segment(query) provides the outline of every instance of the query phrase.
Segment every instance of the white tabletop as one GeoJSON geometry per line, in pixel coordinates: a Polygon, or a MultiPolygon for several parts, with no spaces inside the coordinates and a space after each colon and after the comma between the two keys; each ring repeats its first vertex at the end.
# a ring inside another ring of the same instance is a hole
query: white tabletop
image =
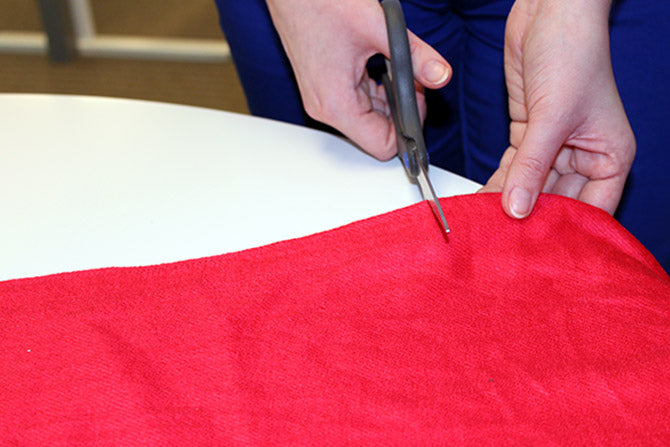
{"type": "MultiPolygon", "coordinates": [[[[319,232],[420,201],[419,189],[409,182],[398,159],[382,163],[361,152],[345,140],[321,132],[269,120],[207,109],[142,101],[91,97],[0,94],[0,280],[100,267],[148,265],[226,253],[319,232]]],[[[430,176],[439,197],[475,192],[478,184],[431,166],[430,176]]]]}

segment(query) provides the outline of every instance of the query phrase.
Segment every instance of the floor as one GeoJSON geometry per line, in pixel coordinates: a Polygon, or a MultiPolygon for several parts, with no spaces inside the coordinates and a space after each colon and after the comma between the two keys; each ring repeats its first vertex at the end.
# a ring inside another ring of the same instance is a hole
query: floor
{"type": "MultiPolygon", "coordinates": [[[[95,95],[143,99],[199,106],[248,114],[245,98],[232,62],[214,63],[150,61],[81,57],[69,63],[53,63],[44,55],[0,54],[0,92],[22,92],[95,95]]],[[[217,12],[213,0],[126,0],[104,1],[92,0],[92,6],[97,34],[224,39],[218,24],[217,12]]],[[[0,31],[40,31],[41,23],[36,1],[14,0],[0,0],[0,31]]]]}

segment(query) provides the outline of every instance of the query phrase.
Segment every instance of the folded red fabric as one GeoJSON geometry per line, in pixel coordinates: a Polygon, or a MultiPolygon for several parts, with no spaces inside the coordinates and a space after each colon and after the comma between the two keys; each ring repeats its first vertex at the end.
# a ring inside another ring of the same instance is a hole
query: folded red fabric
{"type": "Polygon", "coordinates": [[[453,232],[445,241],[426,202],[315,235],[227,255],[148,267],[103,269],[0,282],[0,445],[113,445],[360,444],[364,445],[515,444],[668,444],[670,440],[670,279],[651,255],[609,215],[593,207],[557,196],[542,196],[531,218],[517,222],[503,215],[498,194],[481,194],[441,200],[453,232]]]}

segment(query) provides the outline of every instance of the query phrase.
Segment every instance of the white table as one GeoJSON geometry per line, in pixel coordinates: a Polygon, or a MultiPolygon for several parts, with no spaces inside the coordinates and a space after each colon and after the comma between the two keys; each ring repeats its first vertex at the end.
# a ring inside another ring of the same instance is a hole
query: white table
{"type": "MultiPolygon", "coordinates": [[[[0,94],[0,280],[100,267],[147,265],[220,254],[319,232],[420,201],[419,189],[408,181],[399,159],[384,163],[375,160],[342,139],[321,132],[269,120],[199,108],[133,100],[73,96],[0,94]]],[[[430,174],[438,195],[447,196],[474,192],[480,185],[432,166],[430,174]]]]}

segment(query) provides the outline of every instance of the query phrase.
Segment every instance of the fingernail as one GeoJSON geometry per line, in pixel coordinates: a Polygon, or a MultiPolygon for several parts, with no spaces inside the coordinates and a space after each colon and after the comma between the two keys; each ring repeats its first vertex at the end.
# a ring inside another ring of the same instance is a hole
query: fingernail
{"type": "Polygon", "coordinates": [[[448,78],[449,74],[449,70],[447,66],[435,60],[431,60],[431,61],[424,65],[423,71],[423,75],[426,80],[434,84],[439,84],[443,82],[448,78]]]}
{"type": "Polygon", "coordinates": [[[519,218],[524,218],[529,214],[531,206],[531,196],[530,192],[524,189],[516,187],[511,191],[510,198],[510,210],[514,217],[519,218]]]}

